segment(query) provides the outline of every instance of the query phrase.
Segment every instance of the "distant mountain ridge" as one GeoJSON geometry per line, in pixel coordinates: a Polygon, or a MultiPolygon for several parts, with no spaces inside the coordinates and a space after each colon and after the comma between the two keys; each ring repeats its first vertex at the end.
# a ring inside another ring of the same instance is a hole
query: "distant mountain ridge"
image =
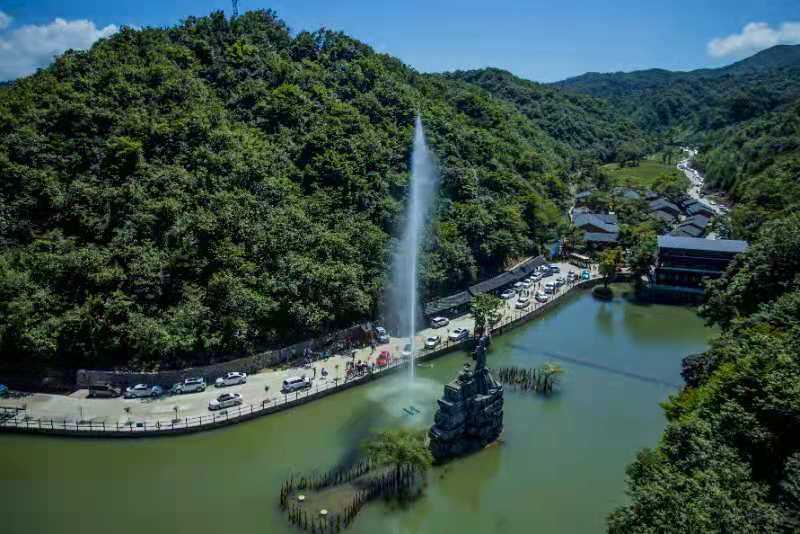
{"type": "Polygon", "coordinates": [[[685,80],[701,78],[710,78],[731,75],[757,74],[775,70],[800,68],[800,45],[777,45],[731,64],[718,68],[706,68],[689,71],[672,71],[665,69],[656,68],[625,72],[602,73],[598,72],[589,72],[550,84],[557,87],[604,98],[619,96],[619,91],[661,87],[665,84],[679,80],[685,80]]]}

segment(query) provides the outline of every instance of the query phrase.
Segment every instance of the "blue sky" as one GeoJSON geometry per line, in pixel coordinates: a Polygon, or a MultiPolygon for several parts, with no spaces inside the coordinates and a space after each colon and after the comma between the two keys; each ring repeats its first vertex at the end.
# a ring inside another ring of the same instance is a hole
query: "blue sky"
{"type": "MultiPolygon", "coordinates": [[[[553,81],[591,71],[626,71],[654,67],[678,70],[724,65],[770,45],[780,43],[800,43],[800,0],[675,0],[671,1],[505,0],[484,1],[278,0],[272,1],[240,0],[240,10],[274,8],[293,30],[327,28],[341,30],[403,60],[416,69],[427,72],[495,66],[536,81],[553,81]]],[[[146,26],[169,26],[190,15],[203,15],[215,9],[230,10],[230,0],[52,0],[0,0],[0,80],[31,71],[67,46],[86,48],[96,39],[112,33],[121,25],[146,26]]]]}

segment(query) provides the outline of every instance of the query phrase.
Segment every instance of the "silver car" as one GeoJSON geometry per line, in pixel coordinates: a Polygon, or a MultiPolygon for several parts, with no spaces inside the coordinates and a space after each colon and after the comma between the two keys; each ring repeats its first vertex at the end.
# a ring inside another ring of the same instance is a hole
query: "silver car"
{"type": "Polygon", "coordinates": [[[238,393],[223,393],[216,398],[209,401],[209,410],[217,410],[231,407],[241,405],[243,401],[241,395],[238,393]]]}

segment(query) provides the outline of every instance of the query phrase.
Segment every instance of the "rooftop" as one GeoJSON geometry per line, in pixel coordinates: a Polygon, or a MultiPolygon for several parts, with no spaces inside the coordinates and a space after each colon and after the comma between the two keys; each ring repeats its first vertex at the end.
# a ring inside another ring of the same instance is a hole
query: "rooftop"
{"type": "Polygon", "coordinates": [[[740,240],[718,240],[690,237],[683,237],[667,235],[658,236],[658,248],[665,248],[720,252],[739,253],[744,252],[748,247],[748,242],[740,240]]]}
{"type": "Polygon", "coordinates": [[[584,232],[584,241],[589,242],[613,243],[617,242],[618,238],[618,233],[606,233],[588,232],[584,232]]]}
{"type": "Polygon", "coordinates": [[[619,231],[617,224],[617,216],[611,214],[589,213],[579,213],[574,215],[573,222],[575,226],[581,228],[585,226],[590,225],[597,227],[608,233],[615,233],[619,231]]]}
{"type": "Polygon", "coordinates": [[[681,211],[679,207],[673,203],[663,198],[658,198],[649,203],[649,207],[653,210],[658,210],[669,209],[679,213],[681,211]]]}
{"type": "Polygon", "coordinates": [[[469,302],[472,300],[472,295],[467,291],[462,291],[453,295],[447,296],[425,304],[425,315],[430,316],[434,315],[446,310],[460,306],[469,302]]]}

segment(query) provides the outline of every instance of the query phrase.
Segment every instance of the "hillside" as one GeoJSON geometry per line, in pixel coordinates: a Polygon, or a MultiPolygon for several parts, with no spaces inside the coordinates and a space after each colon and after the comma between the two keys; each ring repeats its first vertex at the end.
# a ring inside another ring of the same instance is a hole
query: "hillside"
{"type": "Polygon", "coordinates": [[[462,80],[481,87],[496,97],[511,103],[523,114],[554,138],[566,143],[583,154],[604,161],[613,161],[621,144],[632,141],[646,143],[646,134],[625,117],[621,112],[600,99],[554,89],[546,85],[522,79],[500,69],[488,68],[479,70],[453,72],[445,74],[448,78],[462,80]]]}
{"type": "Polygon", "coordinates": [[[446,292],[532,253],[553,234],[569,198],[561,170],[575,150],[502,101],[473,85],[440,76],[423,75],[345,35],[328,31],[291,33],[273,12],[250,12],[231,22],[220,13],[189,19],[176,28],[125,29],[86,52],[69,52],[44,71],[0,89],[0,291],[0,367],[173,366],[280,344],[381,315],[383,279],[404,205],[414,114],[420,111],[441,167],[442,192],[422,269],[424,297],[446,292]]]}
{"type": "Polygon", "coordinates": [[[673,140],[683,142],[700,142],[708,132],[737,124],[781,108],[800,98],[800,45],[774,47],[732,65],[718,69],[703,69],[687,72],[674,72],[658,69],[621,73],[589,73],[553,84],[558,88],[609,100],[613,105],[626,113],[640,127],[647,131],[665,134],[673,140]]]}

